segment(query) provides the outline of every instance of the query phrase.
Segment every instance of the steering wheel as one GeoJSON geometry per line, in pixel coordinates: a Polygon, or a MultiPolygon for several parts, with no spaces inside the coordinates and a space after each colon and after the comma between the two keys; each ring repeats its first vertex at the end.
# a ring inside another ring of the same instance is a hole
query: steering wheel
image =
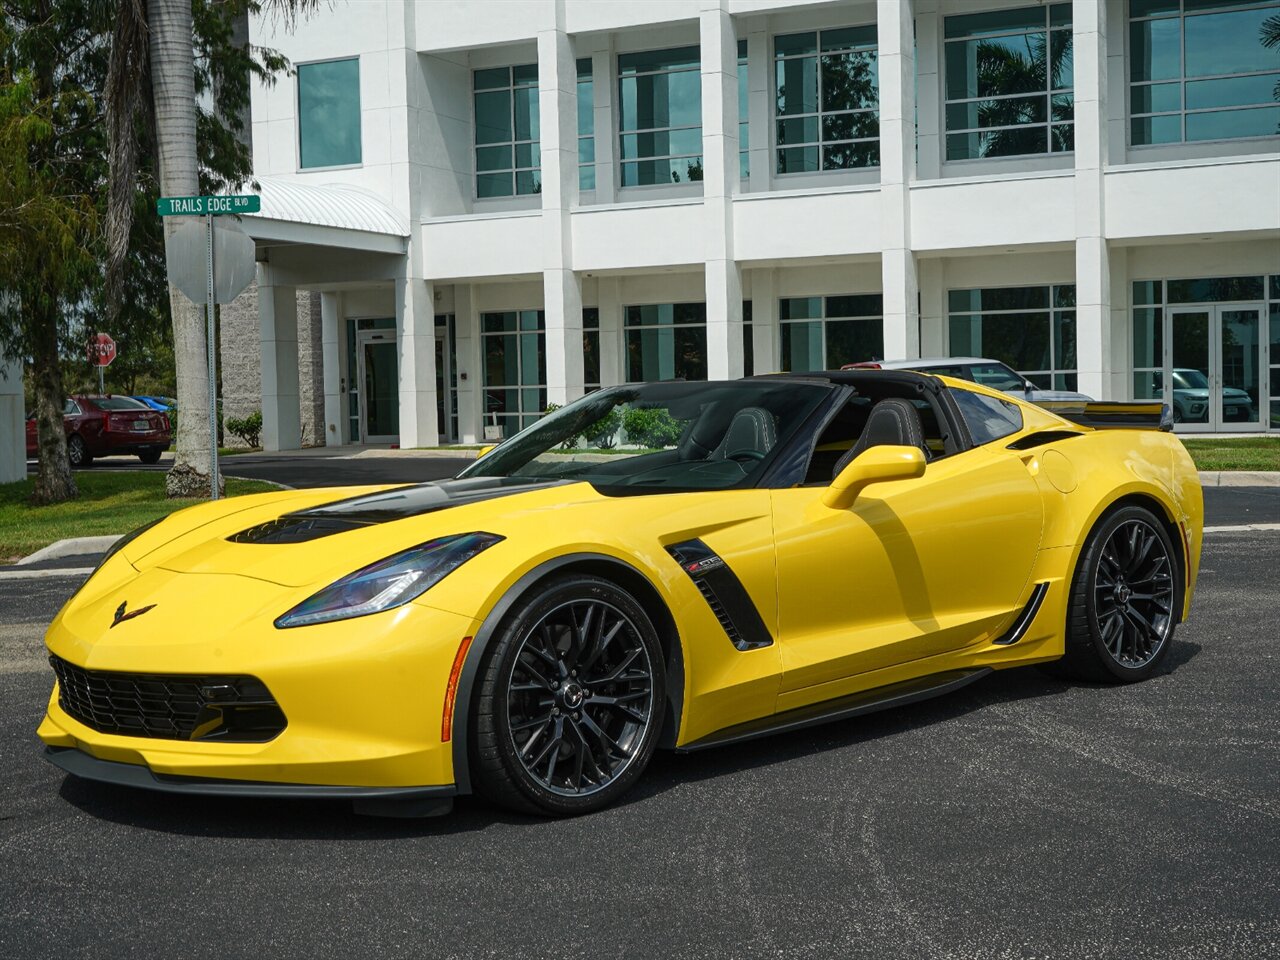
{"type": "Polygon", "coordinates": [[[747,461],[761,461],[765,458],[766,454],[760,451],[752,449],[742,449],[727,454],[725,459],[736,461],[742,460],[747,461]]]}

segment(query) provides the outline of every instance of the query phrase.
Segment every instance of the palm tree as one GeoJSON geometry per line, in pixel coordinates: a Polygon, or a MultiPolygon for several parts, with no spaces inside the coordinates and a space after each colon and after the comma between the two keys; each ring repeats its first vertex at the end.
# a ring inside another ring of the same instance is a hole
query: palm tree
{"type": "MultiPolygon", "coordinates": [[[[317,5],[315,0],[140,0],[119,0],[106,93],[111,166],[111,180],[107,216],[109,302],[118,310],[135,204],[135,187],[140,127],[149,93],[158,158],[160,194],[168,196],[187,196],[200,194],[201,158],[197,156],[196,65],[192,10],[220,4],[246,14],[266,11],[282,18],[287,26],[317,5]]],[[[199,309],[172,286],[169,291],[179,411],[208,410],[206,326],[199,309]]],[[[166,479],[167,492],[170,497],[203,496],[211,492],[211,439],[199,416],[179,416],[175,462],[166,479]]],[[[240,66],[268,79],[284,60],[267,52],[264,67],[246,56],[240,66]]],[[[222,118],[234,126],[238,119],[222,118]]]]}

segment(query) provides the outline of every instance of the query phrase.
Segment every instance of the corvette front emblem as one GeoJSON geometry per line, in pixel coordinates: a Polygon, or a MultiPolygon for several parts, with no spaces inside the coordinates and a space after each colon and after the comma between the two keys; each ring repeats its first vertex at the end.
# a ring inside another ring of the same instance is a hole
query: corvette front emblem
{"type": "Polygon", "coordinates": [[[139,616],[146,613],[154,608],[155,604],[148,605],[137,609],[131,612],[126,612],[127,608],[127,601],[121,603],[115,611],[111,628],[113,628],[121,623],[139,616]]]}

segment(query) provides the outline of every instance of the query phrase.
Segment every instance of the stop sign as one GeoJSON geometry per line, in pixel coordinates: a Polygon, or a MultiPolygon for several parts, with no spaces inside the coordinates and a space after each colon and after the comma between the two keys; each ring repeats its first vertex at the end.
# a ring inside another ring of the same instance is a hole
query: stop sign
{"type": "Polygon", "coordinates": [[[115,342],[111,336],[105,333],[98,333],[88,341],[88,357],[90,364],[102,367],[110,365],[117,355],[117,350],[115,342]]]}

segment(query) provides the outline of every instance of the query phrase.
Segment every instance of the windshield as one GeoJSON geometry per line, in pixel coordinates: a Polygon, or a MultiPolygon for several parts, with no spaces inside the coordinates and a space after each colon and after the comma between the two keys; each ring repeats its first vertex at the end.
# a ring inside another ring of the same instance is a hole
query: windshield
{"type": "Polygon", "coordinates": [[[93,402],[101,411],[125,411],[146,410],[150,409],[146,404],[128,397],[113,396],[111,397],[100,397],[94,398],[93,402]]]}
{"type": "Polygon", "coordinates": [[[1002,363],[971,364],[972,379],[976,382],[993,389],[1001,391],[1022,390],[1025,382],[1023,378],[1002,363]]]}
{"type": "Polygon", "coordinates": [[[776,380],[724,382],[669,382],[608,388],[588,395],[547,416],[505,442],[459,475],[463,477],[520,477],[586,481],[600,488],[635,488],[635,492],[654,490],[701,490],[748,486],[761,472],[774,451],[782,448],[831,390],[827,385],[776,380]]]}
{"type": "Polygon", "coordinates": [[[1174,385],[1188,389],[1208,389],[1208,380],[1203,373],[1196,369],[1178,369],[1173,371],[1174,385]]]}

